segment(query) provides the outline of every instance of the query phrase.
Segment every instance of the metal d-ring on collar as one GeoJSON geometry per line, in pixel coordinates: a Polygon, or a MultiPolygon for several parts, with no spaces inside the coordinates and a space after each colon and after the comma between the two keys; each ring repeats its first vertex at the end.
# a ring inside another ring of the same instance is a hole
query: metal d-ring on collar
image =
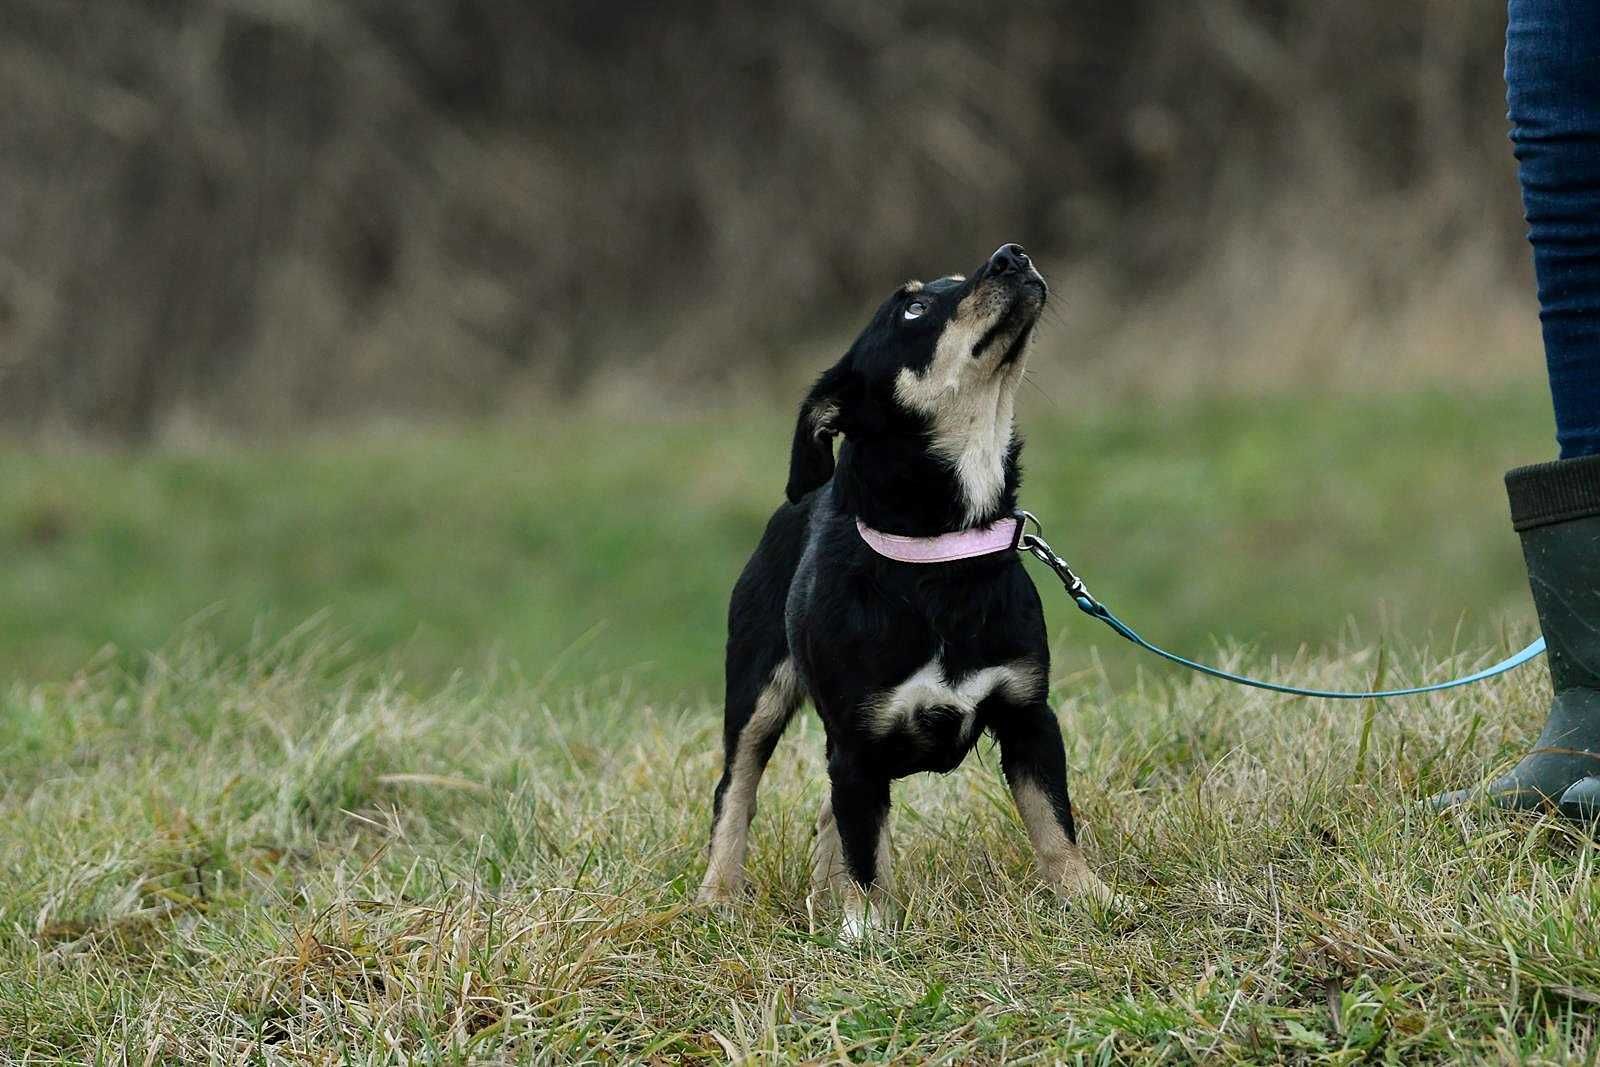
{"type": "Polygon", "coordinates": [[[1444,682],[1408,688],[1362,692],[1308,689],[1251,678],[1190,660],[1152,644],[1123,622],[1093,596],[1065,559],[1056,553],[1045,539],[1040,521],[1030,512],[1018,510],[1023,530],[1031,523],[1034,532],[1023,532],[1017,541],[1017,550],[1031,554],[1055,573],[1080,610],[1104,623],[1126,640],[1166,660],[1197,672],[1241,685],[1300,696],[1347,700],[1397,697],[1438,691],[1471,684],[1510,671],[1545,652],[1546,641],[1542,636],[1514,655],[1480,671],[1444,682]]]}

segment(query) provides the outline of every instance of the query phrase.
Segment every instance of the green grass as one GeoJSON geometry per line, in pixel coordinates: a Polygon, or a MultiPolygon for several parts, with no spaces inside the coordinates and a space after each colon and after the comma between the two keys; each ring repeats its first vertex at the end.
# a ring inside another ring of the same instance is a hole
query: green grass
{"type": "MultiPolygon", "coordinates": [[[[717,694],[727,592],[783,489],[789,427],[780,416],[725,415],[697,421],[632,422],[613,418],[548,418],[535,427],[468,432],[395,431],[263,449],[145,455],[3,452],[0,464],[0,677],[45,680],[69,674],[109,644],[130,667],[189,621],[227,649],[287,631],[322,611],[361,656],[383,656],[422,688],[487,667],[555,685],[611,679],[658,698],[717,694]]],[[[1117,612],[1157,640],[1205,653],[1217,638],[1244,640],[1272,653],[1322,647],[1350,629],[1369,638],[1395,631],[1448,648],[1459,624],[1467,640],[1480,639],[1528,603],[1498,478],[1504,467],[1550,455],[1548,399],[1532,391],[1487,394],[1209,400],[1176,410],[1131,403],[1110,410],[1047,404],[1030,392],[1021,418],[1029,436],[1025,504],[1044,518],[1052,541],[1117,612]]],[[[1128,678],[1128,654],[1051,591],[1052,631],[1062,670],[1085,668],[1099,645],[1115,677],[1128,678]]]]}
{"type": "MultiPolygon", "coordinates": [[[[36,1063],[1059,1062],[1573,1062],[1593,1058],[1600,998],[1600,902],[1592,841],[1552,820],[1470,811],[1437,818],[1417,801],[1513,760],[1543,718],[1542,666],[1463,690],[1370,706],[1299,700],[1133,666],[1085,620],[1056,612],[1054,684],[1089,861],[1131,906],[1112,914],[1062,904],[1042,886],[988,745],[955,774],[897,785],[895,847],[903,920],[893,935],[841,944],[832,903],[807,904],[809,831],[825,784],[820,726],[803,714],[763,782],[746,900],[729,914],[693,909],[720,755],[715,690],[724,593],[782,485],[782,422],[733,418],[625,427],[577,417],[526,431],[381,435],[203,455],[8,454],[0,479],[0,782],[0,1061],[36,1063]]],[[[1100,595],[1156,636],[1204,649],[1214,633],[1264,639],[1256,650],[1222,640],[1223,661],[1328,687],[1437,678],[1497,659],[1532,633],[1497,478],[1504,465],[1546,455],[1544,400],[1521,394],[1207,403],[1179,411],[1031,412],[1029,500],[1100,595]]]]}
{"type": "MultiPolygon", "coordinates": [[[[1376,709],[1364,754],[1362,708],[1232,690],[1198,680],[1120,690],[1093,676],[1056,686],[1090,863],[1133,905],[1123,914],[1094,913],[1060,903],[1039,882],[992,753],[982,749],[956,774],[897,786],[895,864],[905,916],[895,934],[841,944],[833,905],[806,906],[808,832],[825,782],[820,731],[809,716],[796,723],[762,787],[746,902],[724,915],[688,905],[701,868],[719,730],[710,710],[591,690],[551,697],[461,683],[418,697],[365,670],[336,670],[323,640],[312,634],[229,658],[193,641],[160,654],[138,678],[107,667],[58,683],[12,687],[0,707],[0,1045],[10,1063],[829,1062],[1417,1062],[1462,1060],[1570,1063],[1594,1048],[1600,989],[1600,901],[1592,842],[1556,822],[1475,812],[1436,818],[1416,799],[1508,760],[1537,728],[1544,671],[1376,709]]],[[[1371,651],[1295,664],[1307,682],[1355,686],[1374,671],[1371,651]]],[[[1460,671],[1482,655],[1429,666],[1460,671]]]]}

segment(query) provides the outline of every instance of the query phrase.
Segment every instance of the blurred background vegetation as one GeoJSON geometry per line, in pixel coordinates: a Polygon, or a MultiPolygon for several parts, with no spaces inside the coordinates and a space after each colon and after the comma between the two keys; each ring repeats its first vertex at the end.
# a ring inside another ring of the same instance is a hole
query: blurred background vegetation
{"type": "MultiPolygon", "coordinates": [[[[138,661],[183,626],[200,627],[230,645],[283,632],[324,610],[359,651],[393,655],[413,677],[433,681],[497,658],[539,678],[628,678],[659,691],[715,690],[725,594],[781,487],[787,417],[802,381],[833,358],[881,297],[904,278],[970,269],[1003,240],[1024,242],[1052,280],[1061,314],[1041,336],[1022,419],[1030,435],[1028,500],[1097,589],[1137,623],[1192,648],[1227,635],[1286,652],[1356,631],[1449,643],[1459,623],[1480,640],[1526,603],[1497,485],[1501,468],[1551,455],[1538,333],[1499,79],[1505,12],[1499,0],[1109,2],[528,4],[485,0],[0,0],[0,374],[0,673],[57,678],[99,653],[138,661]]],[[[1085,666],[1087,631],[1057,615],[1064,665],[1085,666]]]]}

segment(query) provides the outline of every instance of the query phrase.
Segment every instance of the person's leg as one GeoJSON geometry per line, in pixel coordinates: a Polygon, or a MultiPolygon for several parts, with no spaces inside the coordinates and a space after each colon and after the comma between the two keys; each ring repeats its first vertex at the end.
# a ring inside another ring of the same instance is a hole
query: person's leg
{"type": "Polygon", "coordinates": [[[1561,459],[1508,472],[1506,481],[1514,525],[1521,536],[1534,600],[1546,641],[1554,698],[1544,727],[1532,750],[1508,772],[1475,790],[1462,790],[1434,798],[1440,808],[1480,795],[1501,807],[1525,809],[1553,805],[1574,819],[1600,813],[1600,770],[1600,0],[1509,0],[1506,67],[1508,109],[1537,276],[1544,342],[1561,459]]]}
{"type": "Polygon", "coordinates": [[[1509,0],[1505,75],[1509,118],[1537,278],[1544,343],[1561,459],[1600,453],[1600,4],[1589,0],[1509,0]]]}

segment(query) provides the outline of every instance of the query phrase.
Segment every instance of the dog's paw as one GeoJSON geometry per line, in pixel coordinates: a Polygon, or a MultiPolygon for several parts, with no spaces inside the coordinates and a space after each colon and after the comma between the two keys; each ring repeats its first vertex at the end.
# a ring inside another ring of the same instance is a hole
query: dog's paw
{"type": "Polygon", "coordinates": [[[1126,901],[1097,876],[1087,870],[1072,877],[1053,884],[1052,889],[1063,902],[1093,910],[1118,910],[1127,907],[1126,901]]]}
{"type": "Polygon", "coordinates": [[[695,906],[723,913],[731,913],[736,907],[741,895],[742,885],[722,880],[715,880],[708,878],[699,888],[695,896],[695,906]]]}
{"type": "Polygon", "coordinates": [[[732,919],[738,912],[737,902],[731,899],[722,897],[703,897],[697,895],[693,903],[694,910],[709,918],[714,917],[725,919],[732,919]]]}
{"type": "Polygon", "coordinates": [[[1135,918],[1137,910],[1133,901],[1113,890],[1091,872],[1069,882],[1057,883],[1052,887],[1058,899],[1073,910],[1081,913],[1092,921],[1112,927],[1118,927],[1135,918]]]}
{"type": "Polygon", "coordinates": [[[1085,865],[1058,872],[1047,872],[1045,880],[1059,897],[1066,901],[1107,902],[1114,898],[1115,894],[1106,884],[1085,865]]]}
{"type": "Polygon", "coordinates": [[[839,937],[840,943],[857,943],[890,934],[896,926],[900,913],[899,903],[888,890],[879,885],[865,891],[852,882],[847,884],[842,895],[842,914],[839,937]]]}
{"type": "Polygon", "coordinates": [[[842,943],[855,944],[874,937],[882,936],[890,932],[892,928],[886,907],[882,904],[855,899],[847,902],[843,910],[839,938],[842,943]]]}

